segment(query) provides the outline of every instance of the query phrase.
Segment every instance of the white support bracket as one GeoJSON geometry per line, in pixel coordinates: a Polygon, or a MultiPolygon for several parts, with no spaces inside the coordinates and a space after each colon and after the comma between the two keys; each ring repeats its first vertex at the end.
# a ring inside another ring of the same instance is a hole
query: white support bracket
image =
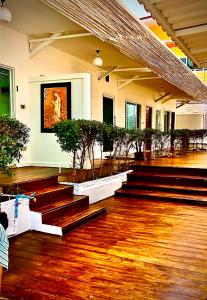
{"type": "MultiPolygon", "coordinates": [[[[55,40],[52,38],[57,37],[61,35],[61,33],[55,33],[53,34],[52,34],[48,40],[44,41],[38,41],[41,42],[41,43],[29,51],[30,57],[31,58],[35,56],[37,54],[42,50],[52,43],[55,40]]],[[[29,41],[29,50],[31,47],[31,41],[29,41]]]]}
{"type": "MultiPolygon", "coordinates": [[[[163,79],[159,76],[155,76],[157,77],[141,77],[133,80],[136,81],[151,80],[158,79],[163,79]]],[[[121,79],[117,81],[118,83],[121,82],[125,82],[130,79],[121,79]]]]}
{"type": "Polygon", "coordinates": [[[120,85],[118,85],[118,90],[122,89],[124,87],[129,84],[133,81],[134,81],[140,77],[139,75],[136,75],[131,78],[126,80],[125,81],[125,82],[120,85]]]}
{"type": "Polygon", "coordinates": [[[88,36],[92,36],[94,34],[88,33],[75,34],[67,35],[63,35],[63,33],[55,33],[50,36],[51,37],[43,38],[31,39],[27,42],[29,42],[30,59],[46,47],[56,40],[63,39],[76,38],[88,36]],[[32,49],[31,48],[31,44],[33,44],[34,43],[39,43],[39,45],[38,45],[32,49]]]}
{"type": "Polygon", "coordinates": [[[153,72],[153,71],[147,68],[142,68],[138,67],[138,68],[137,67],[133,68],[119,68],[113,72],[127,72],[131,71],[142,72],[153,72]]]}
{"type": "Polygon", "coordinates": [[[176,110],[177,109],[185,105],[190,103],[190,101],[182,101],[180,105],[176,106],[176,110]]]}
{"type": "Polygon", "coordinates": [[[159,98],[155,99],[155,102],[157,102],[161,100],[167,96],[171,94],[168,92],[165,94],[160,96],[159,98]]]}
{"type": "Polygon", "coordinates": [[[101,73],[98,75],[98,80],[100,80],[104,78],[119,68],[118,66],[114,66],[110,68],[105,72],[101,73]]]}

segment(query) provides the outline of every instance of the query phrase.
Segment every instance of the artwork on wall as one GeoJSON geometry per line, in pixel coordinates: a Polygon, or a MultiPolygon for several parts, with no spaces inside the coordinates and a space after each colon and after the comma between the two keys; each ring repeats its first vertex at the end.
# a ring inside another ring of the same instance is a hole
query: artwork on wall
{"type": "Polygon", "coordinates": [[[53,83],[41,84],[41,132],[52,132],[52,129],[57,122],[63,121],[67,119],[71,119],[71,82],[62,82],[60,83],[53,83]]]}

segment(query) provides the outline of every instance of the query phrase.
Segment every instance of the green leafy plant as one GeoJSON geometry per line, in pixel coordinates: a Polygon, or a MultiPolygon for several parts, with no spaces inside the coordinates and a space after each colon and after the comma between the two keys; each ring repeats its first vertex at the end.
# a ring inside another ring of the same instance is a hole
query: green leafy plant
{"type": "Polygon", "coordinates": [[[80,149],[81,135],[81,133],[77,120],[67,120],[62,122],[56,123],[56,124],[53,129],[53,131],[57,137],[57,142],[59,143],[62,150],[68,153],[71,153],[73,158],[72,161],[72,165],[74,170],[76,166],[77,151],[80,149]]]}
{"type": "Polygon", "coordinates": [[[0,171],[8,175],[11,175],[11,171],[10,166],[15,160],[19,162],[22,156],[21,153],[22,150],[26,145],[29,139],[29,131],[30,129],[25,125],[16,119],[8,116],[6,115],[1,115],[0,118],[0,171]]]}
{"type": "Polygon", "coordinates": [[[80,169],[84,169],[84,163],[87,157],[89,158],[93,175],[93,179],[95,176],[95,146],[97,141],[99,141],[99,146],[101,141],[104,139],[102,138],[103,132],[103,126],[101,122],[93,120],[77,120],[78,125],[80,130],[80,169]]]}

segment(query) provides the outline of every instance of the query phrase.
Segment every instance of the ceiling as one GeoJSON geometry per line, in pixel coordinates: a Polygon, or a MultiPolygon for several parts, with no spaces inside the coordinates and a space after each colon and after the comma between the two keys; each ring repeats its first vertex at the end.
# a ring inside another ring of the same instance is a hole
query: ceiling
{"type": "MultiPolygon", "coordinates": [[[[41,1],[39,0],[7,0],[6,5],[11,11],[13,16],[12,21],[7,26],[26,35],[29,38],[39,38],[48,37],[52,34],[61,32],[63,34],[73,34],[86,33],[88,31],[41,1]]],[[[95,56],[95,50],[100,48],[104,64],[102,71],[107,70],[113,66],[118,66],[124,68],[133,68],[146,67],[142,60],[135,60],[120,52],[115,46],[103,41],[95,36],[88,36],[68,39],[56,40],[50,45],[71,55],[79,58],[89,63],[91,63],[95,56]]],[[[165,90],[176,95],[182,93],[178,88],[161,78],[139,81],[138,82],[147,87],[150,83],[151,87],[159,92],[161,86],[165,87],[165,90]]],[[[118,72],[115,74],[127,79],[133,76],[138,75],[142,77],[153,77],[158,75],[149,70],[148,72],[138,73],[136,71],[118,72]]]]}
{"type": "MultiPolygon", "coordinates": [[[[88,32],[85,29],[42,2],[38,0],[7,0],[5,6],[9,8],[13,15],[12,21],[7,26],[20,32],[31,38],[39,38],[48,37],[54,33],[73,34],[84,33],[88,32]]],[[[101,49],[101,55],[104,61],[104,68],[110,68],[112,65],[132,67],[144,67],[143,63],[139,63],[134,61],[109,44],[102,41],[94,36],[87,36],[78,38],[57,40],[52,43],[51,46],[79,58],[91,63],[95,56],[95,49],[101,49]]]]}
{"type": "Polygon", "coordinates": [[[177,44],[190,59],[199,67],[203,67],[207,66],[207,0],[187,0],[183,1],[179,0],[139,0],[140,3],[144,4],[145,9],[149,11],[152,15],[168,34],[177,44]]]}

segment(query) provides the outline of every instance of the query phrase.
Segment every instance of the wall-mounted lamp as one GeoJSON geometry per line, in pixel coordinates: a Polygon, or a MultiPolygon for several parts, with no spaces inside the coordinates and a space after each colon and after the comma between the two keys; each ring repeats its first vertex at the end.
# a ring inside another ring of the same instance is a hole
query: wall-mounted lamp
{"type": "Polygon", "coordinates": [[[96,56],[93,60],[93,62],[92,60],[93,65],[100,67],[103,65],[103,61],[102,58],[99,57],[100,51],[101,50],[96,50],[96,56]]]}
{"type": "Polygon", "coordinates": [[[0,13],[0,21],[9,22],[11,21],[12,17],[12,15],[9,9],[5,7],[4,6],[4,2],[7,0],[1,0],[0,13]]]}

